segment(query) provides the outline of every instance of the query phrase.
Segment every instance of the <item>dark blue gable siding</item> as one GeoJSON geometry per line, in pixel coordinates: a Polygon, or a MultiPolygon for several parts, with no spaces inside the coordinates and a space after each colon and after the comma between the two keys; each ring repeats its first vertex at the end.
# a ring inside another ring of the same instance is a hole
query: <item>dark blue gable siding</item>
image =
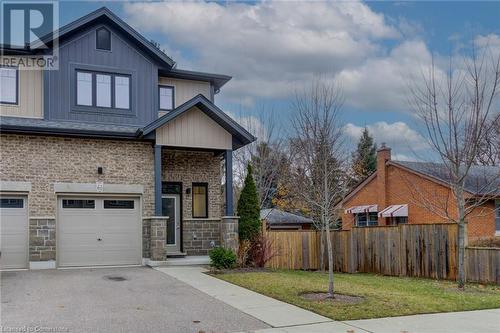
{"type": "Polygon", "coordinates": [[[108,26],[107,27],[112,33],[112,51],[97,50],[95,40],[95,30],[103,25],[97,25],[83,32],[70,40],[61,42],[59,53],[60,57],[59,70],[46,72],[44,85],[45,93],[44,111],[46,120],[65,120],[100,123],[144,126],[157,118],[157,92],[158,70],[156,64],[132,44],[128,42],[125,36],[108,26]],[[105,110],[93,108],[82,108],[75,105],[76,100],[75,69],[84,69],[115,73],[123,73],[131,75],[131,111],[105,110]]]}

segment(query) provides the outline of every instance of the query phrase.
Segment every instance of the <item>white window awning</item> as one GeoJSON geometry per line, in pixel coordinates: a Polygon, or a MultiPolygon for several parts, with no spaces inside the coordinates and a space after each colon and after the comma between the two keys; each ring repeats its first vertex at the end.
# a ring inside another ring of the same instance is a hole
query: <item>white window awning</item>
{"type": "Polygon", "coordinates": [[[378,205],[374,204],[375,205],[370,205],[354,206],[349,208],[345,210],[345,214],[356,214],[370,212],[377,212],[378,210],[378,205]]]}
{"type": "Polygon", "coordinates": [[[401,204],[399,205],[391,205],[386,208],[380,212],[378,213],[379,217],[408,217],[408,205],[406,204],[401,204]]]}

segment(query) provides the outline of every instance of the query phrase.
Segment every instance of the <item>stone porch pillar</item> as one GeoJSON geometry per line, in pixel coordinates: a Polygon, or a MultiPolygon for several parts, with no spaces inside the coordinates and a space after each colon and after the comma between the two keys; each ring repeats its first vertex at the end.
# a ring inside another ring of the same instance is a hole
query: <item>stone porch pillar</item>
{"type": "Polygon", "coordinates": [[[161,261],[165,261],[167,257],[166,248],[167,225],[168,217],[164,216],[155,216],[151,217],[150,230],[151,239],[150,252],[150,260],[154,262],[161,261]]]}
{"type": "Polygon", "coordinates": [[[162,150],[162,145],[154,145],[154,181],[155,187],[154,185],[155,193],[154,197],[155,199],[155,216],[161,216],[162,214],[162,162],[161,158],[162,150]]]}
{"type": "Polygon", "coordinates": [[[225,199],[226,203],[225,210],[225,216],[234,216],[233,199],[233,175],[232,154],[232,150],[226,150],[225,155],[225,199]]]}
{"type": "Polygon", "coordinates": [[[222,247],[232,249],[236,254],[239,248],[239,244],[238,223],[239,217],[235,216],[225,216],[221,218],[220,235],[220,243],[222,247]]]}

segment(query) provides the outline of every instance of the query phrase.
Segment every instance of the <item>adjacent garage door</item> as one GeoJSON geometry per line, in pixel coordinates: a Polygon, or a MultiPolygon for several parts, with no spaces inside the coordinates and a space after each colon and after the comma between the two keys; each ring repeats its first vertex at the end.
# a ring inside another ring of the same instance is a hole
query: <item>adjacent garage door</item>
{"type": "Polygon", "coordinates": [[[87,197],[60,197],[58,201],[58,266],[125,265],[141,264],[141,231],[139,198],[87,197]]]}
{"type": "Polygon", "coordinates": [[[0,269],[12,269],[27,268],[28,262],[28,226],[27,197],[10,197],[2,196],[0,204],[0,250],[1,248],[0,265],[0,269]]]}

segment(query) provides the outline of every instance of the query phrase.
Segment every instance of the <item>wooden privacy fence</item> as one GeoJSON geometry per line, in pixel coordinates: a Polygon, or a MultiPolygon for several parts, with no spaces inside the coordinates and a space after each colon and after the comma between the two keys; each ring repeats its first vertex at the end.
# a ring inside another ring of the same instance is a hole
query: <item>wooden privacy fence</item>
{"type": "MultiPolygon", "coordinates": [[[[457,271],[457,237],[458,229],[456,224],[444,223],[442,224],[414,224],[394,226],[355,228],[348,231],[335,231],[331,233],[333,249],[334,270],[347,273],[364,272],[395,276],[425,277],[440,279],[456,279],[457,271]]],[[[320,233],[312,230],[306,231],[267,231],[266,233],[278,254],[267,263],[267,267],[287,269],[320,269],[320,233]]],[[[500,249],[484,248],[467,248],[467,276],[470,281],[488,282],[499,283],[500,267],[500,249]]],[[[325,250],[325,263],[329,262],[325,250]]]]}

